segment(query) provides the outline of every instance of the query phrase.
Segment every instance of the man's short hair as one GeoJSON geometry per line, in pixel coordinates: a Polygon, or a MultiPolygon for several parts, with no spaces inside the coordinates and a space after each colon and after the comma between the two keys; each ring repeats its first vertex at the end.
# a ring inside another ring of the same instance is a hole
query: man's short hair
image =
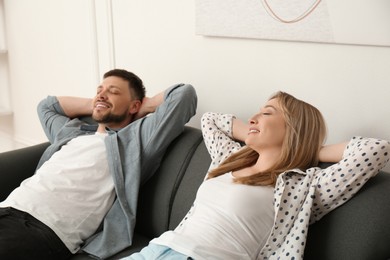
{"type": "Polygon", "coordinates": [[[134,94],[136,99],[138,99],[142,101],[145,96],[146,92],[145,88],[142,81],[138,76],[133,73],[126,70],[120,69],[114,69],[107,72],[103,75],[103,79],[108,78],[106,77],[114,76],[119,77],[127,81],[128,81],[130,90],[134,94]]]}

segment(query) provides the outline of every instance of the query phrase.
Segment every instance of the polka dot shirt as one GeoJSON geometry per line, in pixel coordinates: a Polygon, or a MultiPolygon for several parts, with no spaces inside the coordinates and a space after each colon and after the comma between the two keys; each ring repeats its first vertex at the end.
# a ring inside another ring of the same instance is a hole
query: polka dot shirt
{"type": "MultiPolygon", "coordinates": [[[[320,219],[326,214],[349,200],[369,179],[377,174],[382,167],[388,162],[390,154],[390,145],[388,141],[370,138],[352,137],[345,150],[341,161],[324,169],[314,167],[304,171],[293,169],[279,175],[274,191],[274,198],[275,220],[266,244],[259,253],[258,259],[303,259],[305,244],[309,225],[320,219]]],[[[217,167],[225,158],[241,148],[240,144],[232,139],[232,121],[234,115],[213,113],[208,112],[203,115],[201,120],[204,140],[212,160],[210,169],[217,167]]]]}

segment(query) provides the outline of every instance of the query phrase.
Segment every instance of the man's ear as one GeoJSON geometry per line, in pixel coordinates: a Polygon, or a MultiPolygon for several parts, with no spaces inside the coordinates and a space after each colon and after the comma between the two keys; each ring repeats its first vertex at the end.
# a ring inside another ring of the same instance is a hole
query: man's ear
{"type": "Polygon", "coordinates": [[[131,114],[135,114],[138,113],[139,109],[140,110],[142,104],[140,100],[134,100],[132,101],[131,101],[129,109],[129,113],[131,114]]]}

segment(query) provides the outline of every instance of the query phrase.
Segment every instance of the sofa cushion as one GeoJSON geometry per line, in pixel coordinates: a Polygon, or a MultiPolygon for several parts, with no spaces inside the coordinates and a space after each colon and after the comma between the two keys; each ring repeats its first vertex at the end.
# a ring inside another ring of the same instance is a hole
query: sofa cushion
{"type": "Polygon", "coordinates": [[[180,185],[177,190],[173,203],[169,224],[169,229],[173,230],[176,228],[187,213],[192,205],[195,199],[197,191],[204,179],[211,163],[211,159],[204,143],[205,142],[201,142],[196,149],[188,166],[186,172],[181,181],[180,185]]]}
{"type": "Polygon", "coordinates": [[[23,180],[31,176],[38,164],[40,158],[45,149],[49,146],[49,143],[44,143],[32,146],[7,152],[1,153],[0,160],[0,178],[1,182],[0,195],[0,201],[5,200],[12,191],[17,187],[18,187],[23,180]]]}
{"type": "MultiPolygon", "coordinates": [[[[183,133],[171,143],[167,151],[157,172],[141,188],[139,198],[137,217],[136,230],[139,234],[147,236],[151,238],[158,236],[169,229],[169,224],[172,211],[172,206],[178,189],[181,183],[183,177],[187,172],[187,168],[193,156],[199,145],[203,140],[200,130],[190,127],[186,127],[183,133]]],[[[192,201],[187,202],[190,206],[192,201]]]]}
{"type": "Polygon", "coordinates": [[[390,230],[389,226],[390,216],[390,174],[385,172],[380,172],[377,176],[370,179],[352,199],[343,205],[328,214],[319,221],[310,226],[308,236],[305,252],[305,259],[327,260],[334,259],[353,259],[355,260],[390,259],[390,230]]]}

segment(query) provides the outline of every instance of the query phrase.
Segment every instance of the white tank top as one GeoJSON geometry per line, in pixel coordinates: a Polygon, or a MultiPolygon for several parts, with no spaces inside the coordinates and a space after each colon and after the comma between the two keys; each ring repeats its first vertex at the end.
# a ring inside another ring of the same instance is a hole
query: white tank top
{"type": "Polygon", "coordinates": [[[254,186],[233,183],[234,178],[230,172],[221,176],[203,182],[198,191],[194,205],[187,215],[175,230],[166,232],[158,238],[150,242],[167,246],[181,253],[192,257],[197,260],[204,259],[235,259],[256,259],[259,252],[266,242],[273,224],[274,217],[273,198],[274,187],[254,186]]]}

